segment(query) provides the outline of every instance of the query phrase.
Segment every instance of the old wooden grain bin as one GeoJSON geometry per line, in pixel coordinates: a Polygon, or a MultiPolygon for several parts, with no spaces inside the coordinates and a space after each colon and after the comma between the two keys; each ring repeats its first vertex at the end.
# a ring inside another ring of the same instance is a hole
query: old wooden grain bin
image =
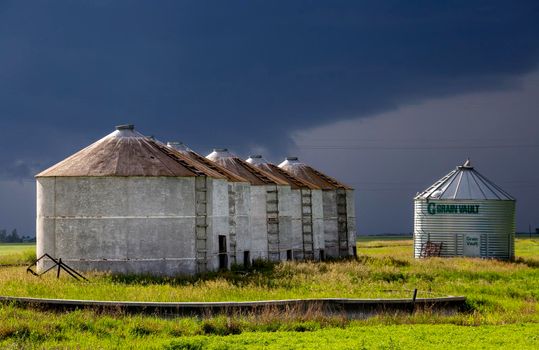
{"type": "Polygon", "coordinates": [[[291,206],[292,234],[290,237],[290,242],[285,243],[292,250],[288,255],[294,259],[318,260],[320,257],[320,247],[323,246],[323,224],[322,193],[321,189],[317,186],[307,181],[298,178],[289,173],[285,170],[267,161],[260,155],[253,155],[245,161],[275,176],[288,183],[291,188],[291,206]]]}
{"type": "Polygon", "coordinates": [[[147,273],[163,275],[191,274],[228,266],[227,258],[228,218],[228,198],[227,179],[218,172],[191,161],[186,157],[179,157],[163,145],[136,132],[132,125],[124,125],[105,137],[37,175],[37,256],[47,253],[66,262],[77,269],[107,271],[118,273],[147,273]]]}
{"type": "Polygon", "coordinates": [[[212,161],[195,152],[191,149],[181,142],[168,142],[167,146],[188,157],[194,162],[201,163],[222,175],[227,179],[228,185],[228,202],[230,250],[230,257],[231,263],[242,264],[250,264],[251,260],[251,252],[250,216],[250,192],[251,188],[249,181],[241,177],[212,161]]]}
{"type": "Polygon", "coordinates": [[[266,172],[255,167],[232,154],[226,149],[216,149],[206,157],[239,176],[248,180],[251,184],[250,217],[252,256],[256,258],[268,259],[272,261],[287,260],[286,248],[282,244],[288,240],[291,233],[291,225],[290,186],[285,182],[266,172]]]}
{"type": "Polygon", "coordinates": [[[316,185],[322,189],[323,193],[324,248],[324,255],[327,257],[345,257],[355,255],[356,227],[355,212],[354,191],[353,189],[307,165],[299,161],[297,157],[288,157],[278,166],[296,177],[304,180],[316,185]]]}

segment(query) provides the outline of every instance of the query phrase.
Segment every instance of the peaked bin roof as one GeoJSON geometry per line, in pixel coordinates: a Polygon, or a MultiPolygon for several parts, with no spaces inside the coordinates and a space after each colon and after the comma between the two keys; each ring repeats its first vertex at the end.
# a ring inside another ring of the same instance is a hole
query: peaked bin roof
{"type": "Polygon", "coordinates": [[[290,173],[294,176],[302,180],[306,181],[315,185],[324,190],[345,189],[352,189],[352,188],[338,181],[299,161],[297,157],[287,157],[278,167],[285,170],[290,173]]]}
{"type": "Polygon", "coordinates": [[[167,146],[177,153],[178,153],[189,158],[193,161],[202,164],[206,167],[211,169],[217,172],[226,178],[229,182],[249,182],[249,181],[235,174],[227,169],[212,161],[195,152],[183,143],[173,141],[175,142],[167,142],[167,146]]]}
{"type": "Polygon", "coordinates": [[[418,194],[414,199],[421,199],[476,200],[515,200],[513,197],[498,186],[476,171],[468,159],[463,165],[459,166],[436,182],[424,191],[418,194]]]}
{"type": "Polygon", "coordinates": [[[36,175],[36,177],[90,177],[113,176],[151,176],[180,177],[207,176],[218,178],[225,178],[220,174],[210,169],[202,167],[186,158],[179,157],[162,144],[135,131],[133,125],[119,125],[115,131],[53,166],[36,175]]]}
{"type": "Polygon", "coordinates": [[[252,155],[245,161],[248,163],[260,169],[265,171],[282,180],[286,182],[290,185],[292,189],[300,189],[304,188],[313,189],[320,189],[319,187],[307,181],[298,178],[289,173],[285,170],[271,163],[266,160],[260,155],[252,155]]]}
{"type": "Polygon", "coordinates": [[[259,169],[256,167],[244,161],[231,153],[226,149],[214,149],[206,158],[216,163],[237,175],[249,181],[253,185],[265,185],[269,184],[280,185],[288,185],[288,183],[271,174],[259,169]]]}

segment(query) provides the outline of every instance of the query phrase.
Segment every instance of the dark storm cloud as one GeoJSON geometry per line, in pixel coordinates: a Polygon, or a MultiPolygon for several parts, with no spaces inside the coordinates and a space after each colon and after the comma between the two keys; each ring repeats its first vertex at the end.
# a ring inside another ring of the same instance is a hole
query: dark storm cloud
{"type": "Polygon", "coordinates": [[[25,142],[12,152],[0,154],[0,161],[15,161],[19,153],[57,160],[110,130],[113,124],[129,121],[137,124],[141,130],[164,139],[179,138],[205,150],[214,145],[229,145],[243,151],[252,143],[281,148],[290,130],[346,118],[364,116],[428,98],[471,90],[502,88],[511,84],[511,77],[530,71],[538,61],[539,12],[536,2],[472,2],[468,1],[426,2],[278,1],[113,1],[51,1],[31,2],[11,1],[0,6],[0,79],[0,110],[4,135],[0,141],[3,149],[24,137],[25,142]],[[63,135],[77,133],[79,142],[61,144],[56,136],[42,130],[49,128],[63,135]]]}
{"type": "MultiPolygon", "coordinates": [[[[289,136],[295,132],[342,120],[368,117],[439,97],[456,95],[476,91],[514,89],[520,77],[535,69],[539,58],[539,5],[536,1],[306,1],[65,1],[0,1],[0,196],[14,198],[0,209],[0,227],[16,226],[30,233],[34,224],[35,185],[30,175],[64,158],[111,131],[115,124],[134,122],[139,130],[162,140],[181,139],[203,154],[214,146],[228,146],[246,156],[250,150],[265,150],[280,158],[287,149],[293,149],[289,136]]],[[[346,169],[335,165],[333,175],[347,178],[346,169]]],[[[478,113],[476,117],[489,123],[489,113],[478,113]]]]}
{"type": "Polygon", "coordinates": [[[539,219],[535,203],[539,195],[539,144],[537,140],[539,100],[539,69],[521,78],[518,88],[502,91],[477,92],[429,100],[423,103],[402,107],[397,110],[378,114],[374,117],[342,121],[299,131],[293,136],[296,146],[289,151],[304,161],[356,188],[356,210],[359,233],[394,233],[411,232],[413,228],[413,197],[469,158],[478,171],[517,199],[516,232],[528,232],[529,228],[539,228],[539,219]]]}

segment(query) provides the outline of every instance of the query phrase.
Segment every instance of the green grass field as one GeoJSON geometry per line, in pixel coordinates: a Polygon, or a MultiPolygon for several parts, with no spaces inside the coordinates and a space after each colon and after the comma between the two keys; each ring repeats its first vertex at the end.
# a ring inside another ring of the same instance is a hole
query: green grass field
{"type": "Polygon", "coordinates": [[[0,318],[7,321],[0,324],[0,348],[36,348],[49,349],[53,348],[94,349],[122,348],[129,349],[483,349],[494,348],[517,349],[536,349],[539,342],[539,323],[524,323],[500,325],[485,325],[478,327],[462,326],[451,324],[371,324],[360,321],[353,321],[340,325],[325,325],[318,320],[270,321],[263,322],[222,317],[202,320],[192,318],[172,319],[160,319],[155,317],[98,315],[83,311],[78,311],[67,314],[40,313],[29,310],[23,310],[8,306],[0,309],[0,318]]]}
{"type": "Polygon", "coordinates": [[[35,260],[35,243],[0,243],[0,266],[13,265],[19,265],[28,264],[35,260]]]}
{"type": "Polygon", "coordinates": [[[27,250],[34,250],[35,248],[35,243],[0,243],[0,256],[10,255],[11,254],[20,253],[27,250]]]}
{"type": "MultiPolygon", "coordinates": [[[[21,309],[13,306],[0,306],[0,319],[7,321],[0,324],[0,347],[67,347],[94,348],[123,347],[196,349],[209,348],[312,348],[319,347],[351,349],[448,348],[487,348],[492,347],[539,348],[537,301],[539,297],[539,239],[520,239],[516,243],[517,262],[458,258],[417,260],[412,258],[412,241],[408,239],[362,239],[358,241],[359,260],[321,263],[285,263],[273,266],[262,264],[247,273],[235,271],[212,274],[199,278],[159,278],[89,274],[90,283],[77,282],[64,276],[59,281],[52,275],[39,278],[26,274],[24,266],[0,266],[0,295],[82,299],[162,301],[206,301],[333,297],[373,298],[388,297],[409,297],[411,288],[419,288],[419,297],[438,295],[466,295],[471,311],[465,314],[445,315],[418,312],[413,315],[382,315],[364,320],[351,321],[337,316],[329,317],[315,313],[308,315],[294,313],[216,317],[202,320],[189,318],[163,319],[147,316],[101,315],[85,310],[64,314],[21,309]]],[[[8,256],[19,254],[11,248],[8,256]]],[[[7,255],[0,254],[0,265],[7,255]]],[[[29,246],[19,248],[22,252],[29,246]]]]}

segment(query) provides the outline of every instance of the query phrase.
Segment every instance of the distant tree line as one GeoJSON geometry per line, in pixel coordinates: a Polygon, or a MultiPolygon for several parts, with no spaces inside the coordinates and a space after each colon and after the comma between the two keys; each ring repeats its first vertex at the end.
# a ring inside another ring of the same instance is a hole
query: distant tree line
{"type": "Polygon", "coordinates": [[[13,229],[10,234],[6,229],[0,229],[0,243],[16,243],[31,242],[35,242],[35,237],[26,236],[24,235],[20,236],[17,231],[17,229],[13,229]]]}

